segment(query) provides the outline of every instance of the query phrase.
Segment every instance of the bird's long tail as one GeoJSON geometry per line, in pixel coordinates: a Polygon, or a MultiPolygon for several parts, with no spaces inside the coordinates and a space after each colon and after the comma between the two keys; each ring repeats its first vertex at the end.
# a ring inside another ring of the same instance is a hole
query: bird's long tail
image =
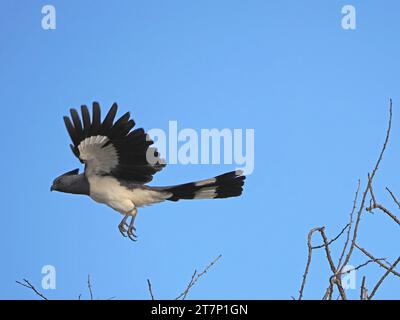
{"type": "Polygon", "coordinates": [[[173,194],[165,200],[176,201],[183,199],[207,199],[222,198],[235,197],[241,195],[243,189],[244,181],[246,177],[242,175],[244,171],[238,170],[230,172],[209,179],[183,184],[159,188],[165,191],[167,191],[173,194]]]}

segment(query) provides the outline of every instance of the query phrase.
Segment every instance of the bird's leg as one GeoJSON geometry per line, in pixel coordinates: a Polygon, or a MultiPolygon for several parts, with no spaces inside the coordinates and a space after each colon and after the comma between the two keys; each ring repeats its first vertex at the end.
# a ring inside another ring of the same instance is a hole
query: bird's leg
{"type": "Polygon", "coordinates": [[[125,229],[125,226],[129,227],[128,226],[127,222],[126,222],[129,216],[129,214],[126,214],[118,226],[119,230],[124,237],[126,237],[127,236],[126,231],[127,233],[127,229],[125,229]]]}
{"type": "Polygon", "coordinates": [[[137,235],[133,232],[137,230],[136,229],[134,226],[134,222],[136,217],[137,211],[136,207],[131,213],[131,219],[127,232],[128,237],[133,241],[137,241],[137,235]]]}

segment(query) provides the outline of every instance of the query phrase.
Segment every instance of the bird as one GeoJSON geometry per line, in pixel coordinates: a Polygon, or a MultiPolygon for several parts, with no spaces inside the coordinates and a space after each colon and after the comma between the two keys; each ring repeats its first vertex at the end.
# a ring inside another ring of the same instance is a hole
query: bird
{"type": "Polygon", "coordinates": [[[186,199],[211,199],[237,197],[242,194],[245,177],[242,170],[231,171],[211,178],[187,183],[168,186],[151,186],[147,184],[153,179],[153,175],[162,170],[167,165],[154,146],[154,142],[143,128],[135,128],[136,124],[127,111],[118,120],[114,121],[117,114],[118,104],[114,102],[102,121],[99,102],[92,102],[92,116],[86,104],[81,106],[81,119],[77,110],[70,108],[70,117],[64,116],[64,122],[72,142],[70,146],[73,153],[84,166],[84,171],[79,174],[79,168],[67,172],[54,179],[50,189],[52,191],[89,196],[93,200],[99,203],[104,204],[118,212],[123,216],[118,228],[122,235],[133,241],[137,241],[136,229],[134,224],[138,209],[149,205],[166,201],[176,201],[186,199]]]}

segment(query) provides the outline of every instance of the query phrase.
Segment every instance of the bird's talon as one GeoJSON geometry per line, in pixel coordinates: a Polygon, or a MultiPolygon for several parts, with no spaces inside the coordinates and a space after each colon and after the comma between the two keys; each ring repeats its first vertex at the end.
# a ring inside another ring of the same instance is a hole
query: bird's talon
{"type": "Polygon", "coordinates": [[[136,231],[134,227],[130,227],[127,232],[128,237],[133,241],[137,241],[137,235],[132,231],[134,230],[136,231]]]}
{"type": "Polygon", "coordinates": [[[121,234],[125,237],[127,237],[127,231],[124,227],[123,225],[119,225],[118,227],[121,234]]]}
{"type": "Polygon", "coordinates": [[[135,235],[132,235],[128,234],[128,236],[130,239],[131,240],[136,242],[137,240],[135,237],[135,235]]]}

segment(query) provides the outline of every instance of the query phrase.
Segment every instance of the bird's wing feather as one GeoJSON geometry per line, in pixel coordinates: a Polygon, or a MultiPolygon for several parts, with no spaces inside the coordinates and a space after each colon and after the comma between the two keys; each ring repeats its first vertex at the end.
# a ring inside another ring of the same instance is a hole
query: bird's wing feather
{"type": "Polygon", "coordinates": [[[85,106],[81,106],[82,122],[77,111],[73,109],[70,110],[71,119],[68,117],[64,117],[65,124],[72,141],[71,148],[75,156],[79,158],[81,162],[85,163],[85,173],[87,176],[94,175],[110,175],[127,180],[139,183],[145,183],[151,181],[153,175],[164,167],[165,163],[159,158],[159,154],[155,148],[149,147],[154,143],[142,128],[132,130],[136,124],[130,117],[129,111],[114,122],[117,111],[117,104],[113,104],[103,121],[101,123],[101,116],[99,104],[94,101],[91,121],[88,108],[85,106]]]}

